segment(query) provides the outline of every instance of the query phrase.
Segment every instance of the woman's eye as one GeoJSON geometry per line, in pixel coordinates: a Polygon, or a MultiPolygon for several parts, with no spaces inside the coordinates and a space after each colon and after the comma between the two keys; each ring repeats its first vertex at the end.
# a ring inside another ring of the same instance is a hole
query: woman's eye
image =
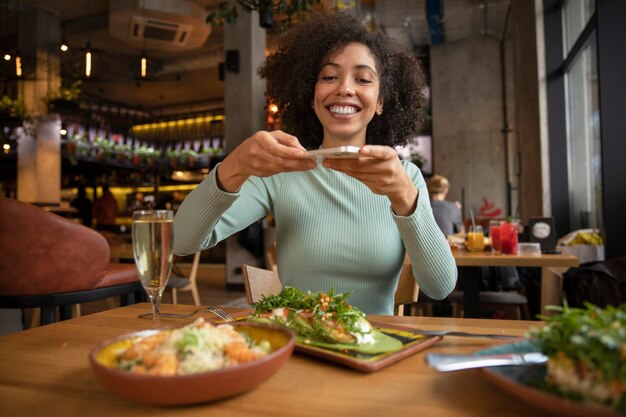
{"type": "Polygon", "coordinates": [[[332,81],[336,79],[337,79],[337,77],[332,75],[326,75],[328,76],[324,76],[320,77],[321,80],[326,81],[332,81]]]}
{"type": "Polygon", "coordinates": [[[356,81],[361,84],[371,84],[372,82],[371,80],[363,78],[356,78],[356,81]]]}

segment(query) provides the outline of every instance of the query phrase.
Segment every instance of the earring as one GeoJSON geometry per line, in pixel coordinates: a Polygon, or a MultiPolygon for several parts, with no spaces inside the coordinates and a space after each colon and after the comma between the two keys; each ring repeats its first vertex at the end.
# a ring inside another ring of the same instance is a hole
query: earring
{"type": "Polygon", "coordinates": [[[380,116],[383,112],[383,110],[384,109],[380,108],[376,111],[376,114],[380,116]]]}

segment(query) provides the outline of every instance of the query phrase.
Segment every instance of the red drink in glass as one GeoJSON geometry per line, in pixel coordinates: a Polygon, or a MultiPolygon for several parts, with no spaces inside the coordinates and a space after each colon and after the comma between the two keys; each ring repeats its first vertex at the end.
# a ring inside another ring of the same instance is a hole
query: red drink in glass
{"type": "Polygon", "coordinates": [[[518,232],[517,223],[503,222],[500,226],[500,240],[501,252],[504,254],[517,254],[518,246],[518,232]]]}
{"type": "Polygon", "coordinates": [[[491,243],[493,252],[498,253],[502,252],[501,251],[501,229],[500,225],[494,226],[496,225],[494,225],[490,227],[490,231],[491,243]]]}

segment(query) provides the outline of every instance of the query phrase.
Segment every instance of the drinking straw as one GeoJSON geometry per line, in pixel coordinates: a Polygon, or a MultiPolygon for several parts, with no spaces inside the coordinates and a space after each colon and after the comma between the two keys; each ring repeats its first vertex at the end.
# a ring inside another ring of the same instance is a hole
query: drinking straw
{"type": "Polygon", "coordinates": [[[475,231],[475,221],[473,213],[473,212],[470,208],[469,212],[470,210],[470,214],[472,225],[475,231]]]}

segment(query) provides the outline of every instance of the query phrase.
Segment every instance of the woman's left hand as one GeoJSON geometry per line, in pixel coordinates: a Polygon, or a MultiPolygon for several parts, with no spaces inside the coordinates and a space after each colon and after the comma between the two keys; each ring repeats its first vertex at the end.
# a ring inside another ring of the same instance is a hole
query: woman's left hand
{"type": "Polygon", "coordinates": [[[417,204],[418,190],[407,173],[396,153],[391,147],[378,145],[367,145],[361,148],[361,157],[352,159],[325,159],[323,165],[328,168],[342,172],[362,182],[376,194],[388,196],[395,214],[402,216],[408,216],[414,212],[417,204]]]}

